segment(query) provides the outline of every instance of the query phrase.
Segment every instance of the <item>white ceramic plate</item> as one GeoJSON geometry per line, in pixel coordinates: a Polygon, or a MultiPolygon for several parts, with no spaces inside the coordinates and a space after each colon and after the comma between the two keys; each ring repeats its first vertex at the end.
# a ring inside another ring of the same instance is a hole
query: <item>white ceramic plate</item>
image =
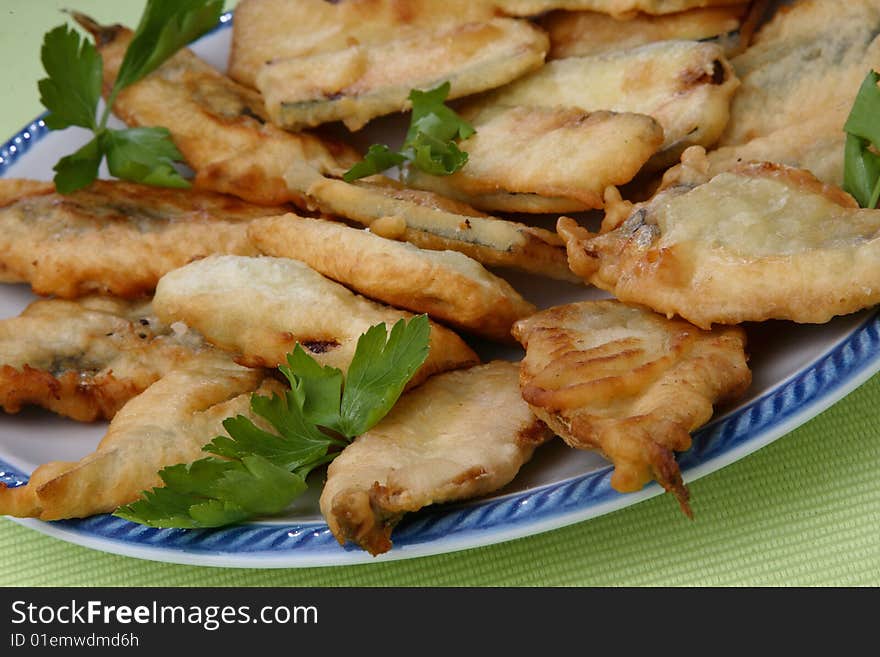
{"type": "MultiPolygon", "coordinates": [[[[735,408],[728,409],[695,435],[694,447],[678,459],[687,482],[730,464],[778,438],[819,413],[880,370],[880,316],[873,310],[814,326],[772,322],[748,327],[754,382],[746,398],[735,408]]],[[[625,507],[663,492],[656,484],[636,494],[621,495],[610,488],[610,466],[598,455],[569,449],[558,441],[541,448],[512,484],[494,496],[473,502],[431,508],[406,518],[394,532],[394,548],[377,560],[388,560],[441,553],[490,544],[554,529],[625,507]]],[[[18,520],[24,525],[67,541],[104,551],[153,560],[202,565],[253,567],[286,567],[349,564],[376,560],[357,548],[340,548],[321,518],[317,507],[318,485],[314,485],[285,517],[223,529],[192,531],[151,529],[106,515],[80,520],[47,523],[33,520],[18,520]]],[[[106,425],[82,425],[32,409],[0,419],[0,483],[21,484],[36,466],[49,460],[77,460],[94,449],[106,425]]],[[[53,163],[85,142],[86,132],[76,129],[50,134],[38,118],[0,149],[0,176],[51,179],[53,163]]],[[[541,307],[600,296],[596,291],[527,276],[509,277],[517,289],[541,307]]],[[[227,14],[221,26],[194,46],[197,53],[219,68],[224,68],[231,33],[227,14]]],[[[0,287],[0,318],[16,316],[34,298],[25,286],[0,287]]],[[[359,141],[388,141],[382,134],[390,129],[400,134],[401,120],[387,119],[376,123],[359,141]]],[[[485,345],[475,345],[486,356],[521,357],[517,352],[500,353],[485,345]]]]}

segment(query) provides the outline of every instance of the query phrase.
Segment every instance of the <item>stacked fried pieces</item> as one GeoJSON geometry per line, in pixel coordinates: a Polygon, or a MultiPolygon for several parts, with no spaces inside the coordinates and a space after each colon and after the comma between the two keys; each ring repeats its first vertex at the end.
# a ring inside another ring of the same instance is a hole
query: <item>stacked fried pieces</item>
{"type": "MultiPolygon", "coordinates": [[[[803,0],[772,14],[763,2],[728,0],[339,0],[242,0],[236,12],[227,76],[185,49],[116,97],[113,112],[130,126],[165,126],[194,173],[193,190],[163,189],[107,179],[65,196],[45,182],[0,179],[0,276],[5,283],[26,283],[41,297],[17,317],[0,321],[0,403],[8,414],[32,403],[79,421],[110,420],[104,440],[83,460],[42,464],[23,487],[0,489],[0,513],[53,520],[110,512],[161,482],[162,467],[195,460],[233,414],[253,418],[249,394],[282,387],[271,374],[297,343],[322,364],[347,370],[359,335],[372,325],[426,313],[431,318],[429,355],[393,411],[341,452],[327,470],[319,507],[335,537],[377,554],[390,550],[392,530],[404,515],[434,504],[486,495],[507,486],[540,445],[557,435],[573,449],[597,450],[611,462],[613,488],[626,493],[657,481],[690,516],[689,494],[675,457],[721,406],[737,402],[751,386],[744,323],[771,320],[818,323],[880,303],[880,210],[862,209],[843,189],[846,118],[866,73],[880,63],[880,0],[839,3],[803,0]],[[468,163],[450,176],[410,168],[395,178],[378,174],[348,183],[342,175],[362,157],[350,134],[382,116],[410,110],[409,92],[444,83],[474,133],[459,141],[468,163]],[[527,300],[514,287],[542,278],[537,290],[570,285],[572,303],[550,307],[537,293],[527,300]],[[480,362],[487,341],[525,348],[521,361],[480,362]]],[[[111,90],[132,32],[79,17],[103,55],[105,93],[111,90]]]]}

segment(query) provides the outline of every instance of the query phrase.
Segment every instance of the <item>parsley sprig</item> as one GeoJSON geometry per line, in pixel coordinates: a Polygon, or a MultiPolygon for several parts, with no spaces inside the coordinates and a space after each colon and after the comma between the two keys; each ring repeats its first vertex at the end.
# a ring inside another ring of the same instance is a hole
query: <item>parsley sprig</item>
{"type": "Polygon", "coordinates": [[[58,26],[45,35],[41,53],[42,62],[48,76],[38,82],[42,103],[49,112],[45,120],[47,127],[55,131],[78,125],[95,133],[92,140],[74,153],[62,158],[54,167],[56,189],[62,193],[69,193],[86,186],[96,179],[101,161],[106,156],[110,173],[119,178],[152,185],[183,188],[190,185],[174,168],[174,162],[183,160],[166,127],[146,127],[117,130],[106,127],[115,98],[121,90],[145,77],[181,48],[215,26],[222,12],[223,0],[148,0],[138,27],[124,57],[103,114],[97,119],[97,110],[102,88],[103,59],[93,44],[66,25],[58,26]]]}
{"type": "Polygon", "coordinates": [[[332,460],[354,437],[370,429],[393,407],[408,382],[427,358],[430,332],[427,315],[398,321],[389,333],[384,323],[372,327],[360,337],[346,377],[336,368],[320,365],[298,345],[280,368],[291,388],[282,395],[268,397],[252,394],[251,410],[274,428],[274,432],[263,430],[242,414],[223,421],[228,436],[215,437],[203,450],[215,456],[164,468],[159,474],[165,486],[144,492],[142,499],[118,509],[114,515],[146,525],[164,528],[207,528],[232,524],[254,516],[280,513],[307,488],[305,479],[313,469],[332,460]]]}
{"type": "Polygon", "coordinates": [[[865,208],[876,208],[880,197],[880,155],[876,149],[880,149],[880,89],[878,85],[880,73],[872,70],[863,81],[844,129],[847,134],[845,153],[844,188],[865,208]]]}
{"type": "Polygon", "coordinates": [[[450,175],[463,167],[469,158],[467,152],[461,151],[456,143],[455,139],[466,139],[475,133],[474,128],[444,103],[449,94],[451,86],[448,81],[428,91],[412,90],[409,96],[412,106],[411,122],[401,151],[393,151],[386,145],[372,145],[362,161],[356,164],[344,174],[343,179],[347,182],[373,175],[407,162],[427,173],[435,175],[450,175]]]}

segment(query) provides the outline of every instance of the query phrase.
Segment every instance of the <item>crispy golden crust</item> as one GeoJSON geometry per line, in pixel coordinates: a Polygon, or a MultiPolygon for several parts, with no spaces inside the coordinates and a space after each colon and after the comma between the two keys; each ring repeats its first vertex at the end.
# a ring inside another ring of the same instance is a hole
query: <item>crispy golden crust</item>
{"type": "Polygon", "coordinates": [[[587,57],[575,57],[551,61],[542,68],[475,102],[476,108],[525,106],[578,108],[588,112],[603,110],[643,114],[654,117],[663,129],[664,143],[648,165],[652,170],[665,167],[677,160],[684,149],[693,144],[708,146],[715,143],[727,124],[730,101],[740,83],[718,44],[686,41],[668,41],[587,57]]]}
{"type": "Polygon", "coordinates": [[[25,405],[37,405],[78,421],[89,422],[101,419],[111,419],[124,403],[144,390],[129,380],[119,380],[111,372],[100,374],[87,373],[84,381],[79,372],[69,371],[57,375],[25,365],[18,369],[5,364],[0,367],[0,404],[5,412],[15,414],[25,405]]]}
{"type": "Polygon", "coordinates": [[[490,273],[477,262],[458,252],[425,250],[335,222],[304,218],[290,214],[261,220],[250,227],[249,236],[263,254],[301,260],[320,273],[368,297],[418,313],[426,313],[437,320],[494,340],[511,341],[510,329],[514,321],[532,314],[537,309],[522,298],[506,281],[490,273]]]}
{"type": "Polygon", "coordinates": [[[4,190],[21,188],[20,180],[2,179],[0,183],[0,194],[10,201],[0,209],[0,265],[18,280],[30,282],[35,293],[70,298],[97,292],[128,298],[150,295],[162,274],[193,260],[214,253],[255,254],[255,249],[247,239],[247,223],[256,217],[284,212],[280,209],[250,205],[232,197],[206,192],[164,188],[117,181],[96,181],[87,188],[65,195],[54,193],[25,194],[15,200],[4,190]]]}
{"type": "Polygon", "coordinates": [[[26,179],[15,179],[5,178],[0,183],[0,208],[13,204],[25,198],[50,194],[54,192],[55,188],[53,183],[26,179]]]}
{"type": "MultiPolygon", "coordinates": [[[[390,328],[399,319],[413,317],[408,313],[384,306],[356,295],[344,287],[322,276],[303,263],[289,258],[212,256],[167,274],[160,282],[154,300],[157,315],[168,322],[181,321],[196,329],[215,345],[240,353],[240,362],[251,366],[270,367],[286,363],[286,356],[298,341],[319,362],[346,370],[353,357],[357,340],[370,326],[384,322],[390,328]]],[[[417,385],[427,377],[442,371],[469,366],[480,361],[475,353],[452,331],[432,323],[429,357],[409,384],[417,385]]]]}
{"type": "Polygon", "coordinates": [[[619,17],[631,16],[635,11],[653,15],[660,15],[681,12],[697,8],[731,5],[739,3],[743,0],[493,0],[493,4],[505,13],[512,15],[535,16],[547,11],[555,10],[586,11],[599,12],[619,17]]]}
{"type": "Polygon", "coordinates": [[[560,219],[558,227],[568,245],[569,261],[573,271],[626,302],[641,303],[669,316],[676,314],[706,329],[714,323],[730,324],[771,319],[785,319],[805,323],[823,323],[838,315],[850,313],[880,302],[880,210],[859,210],[854,200],[838,188],[823,184],[808,172],[775,165],[753,165],[718,175],[703,185],[684,184],[668,187],[649,202],[632,207],[628,218],[615,229],[599,235],[591,234],[567,218],[560,219]]]}
{"type": "MultiPolygon", "coordinates": [[[[198,188],[232,194],[253,203],[272,206],[290,202],[301,203],[302,199],[290,193],[283,180],[283,173],[293,162],[304,161],[325,173],[339,175],[360,159],[356,151],[348,145],[306,133],[289,133],[270,124],[263,101],[259,94],[236,83],[194,55],[184,48],[152,74],[121,92],[114,103],[114,113],[130,126],[164,126],[170,130],[175,143],[196,174],[195,184],[198,188]]],[[[104,95],[111,89],[132,33],[121,26],[103,27],[78,14],[78,20],[94,34],[104,61],[104,95]]]]}
{"type": "Polygon", "coordinates": [[[460,143],[460,148],[468,154],[468,164],[451,176],[434,176],[413,170],[407,182],[416,187],[454,196],[482,209],[527,212],[575,212],[602,207],[602,193],[607,186],[624,184],[632,180],[646,162],[663,144],[663,130],[655,120],[645,115],[598,111],[591,113],[575,108],[520,107],[492,107],[468,117],[476,129],[476,134],[460,143]]]}
{"type": "Polygon", "coordinates": [[[111,419],[125,403],[168,372],[192,361],[204,358],[209,350],[197,334],[174,331],[156,318],[149,302],[131,302],[102,297],[87,297],[77,301],[47,300],[34,302],[18,317],[0,321],[0,405],[6,413],[16,413],[25,405],[34,404],[80,421],[111,419]]]}
{"type": "Polygon", "coordinates": [[[325,52],[342,50],[354,44],[365,46],[377,45],[412,34],[416,30],[435,27],[447,22],[466,22],[487,20],[499,13],[491,2],[468,0],[352,0],[329,2],[322,0],[243,0],[237,4],[229,66],[230,77],[252,87],[256,87],[257,74],[267,61],[307,56],[325,52]]]}
{"type": "Polygon", "coordinates": [[[403,515],[429,505],[474,497],[495,491],[511,481],[524,463],[530,459],[535,448],[552,436],[551,432],[534,416],[520,396],[517,381],[518,367],[515,363],[496,361],[489,364],[435,377],[416,390],[405,395],[381,422],[345,449],[330,466],[320,501],[321,510],[333,533],[342,545],[351,540],[375,556],[391,549],[390,534],[403,515]]]}
{"type": "Polygon", "coordinates": [[[719,150],[709,154],[714,174],[751,161],[769,161],[809,170],[826,182],[837,185],[843,183],[844,124],[866,72],[880,66],[880,3],[874,0],[833,3],[816,0],[803,0],[791,6],[781,8],[757,34],[752,46],[731,61],[742,83],[731,105],[730,121],[719,142],[719,150]]]}
{"type": "Polygon", "coordinates": [[[614,300],[570,304],[553,308],[516,323],[513,333],[526,349],[520,376],[523,397],[531,406],[533,411],[574,448],[599,450],[615,465],[611,485],[620,492],[638,491],[653,478],[676,497],[689,516],[688,494],[673,454],[691,447],[690,433],[710,419],[715,403],[735,399],[744,393],[752,381],[745,354],[745,333],[737,327],[705,332],[681,320],[671,321],[645,310],[628,307],[614,300]]]}
{"type": "Polygon", "coordinates": [[[465,204],[429,192],[407,189],[389,179],[377,176],[352,184],[326,177],[307,167],[292,167],[286,174],[287,185],[306,196],[314,207],[332,216],[343,217],[363,225],[382,236],[409,242],[425,249],[458,251],[485,265],[513,268],[563,280],[577,280],[568,269],[561,240],[554,232],[488,216],[465,204]]]}
{"type": "MultiPolygon", "coordinates": [[[[610,51],[636,47],[659,41],[674,40],[703,40],[733,33],[739,28],[741,19],[747,14],[748,3],[727,6],[699,8],[677,13],[657,16],[648,14],[617,16],[590,11],[554,11],[541,18],[540,23],[547,31],[551,42],[551,48],[548,59],[595,55],[610,51]]],[[[738,41],[733,38],[720,41],[727,51],[738,41]]]]}
{"type": "Polygon", "coordinates": [[[429,89],[445,81],[450,83],[449,98],[453,99],[498,87],[542,65],[549,44],[544,33],[529,22],[513,19],[498,18],[483,22],[446,24],[373,45],[356,44],[341,50],[282,59],[275,57],[264,65],[258,74],[256,84],[265,99],[269,115],[274,123],[288,129],[298,129],[340,120],[351,130],[358,130],[372,118],[410,109],[408,97],[412,89],[429,89]]]}
{"type": "Polygon", "coordinates": [[[224,433],[222,421],[235,414],[250,415],[250,393],[256,389],[263,377],[261,372],[238,366],[218,353],[213,361],[206,360],[172,371],[123,407],[112,421],[105,436],[93,453],[76,462],[51,462],[36,468],[27,485],[0,491],[0,514],[51,520],[85,517],[114,510],[137,499],[143,490],[162,485],[158,473],[163,467],[193,461],[206,455],[200,449],[215,437],[224,433]]]}

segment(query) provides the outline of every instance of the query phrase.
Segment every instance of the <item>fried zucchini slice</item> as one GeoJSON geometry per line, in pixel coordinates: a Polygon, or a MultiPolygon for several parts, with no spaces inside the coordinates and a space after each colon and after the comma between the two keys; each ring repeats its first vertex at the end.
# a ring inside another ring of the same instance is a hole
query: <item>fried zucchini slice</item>
{"type": "Polygon", "coordinates": [[[535,306],[527,302],[503,279],[492,274],[476,261],[456,251],[430,251],[392,240],[336,222],[305,218],[290,214],[259,221],[250,227],[249,234],[256,247],[266,255],[301,260],[320,273],[370,298],[417,313],[426,313],[441,322],[493,340],[511,341],[510,330],[513,322],[536,311],[535,306]]]}
{"type": "Polygon", "coordinates": [[[391,532],[403,516],[432,504],[472,498],[495,491],[512,480],[537,447],[553,435],[533,414],[519,394],[517,363],[495,361],[486,365],[435,377],[419,388],[403,396],[393,410],[372,429],[355,440],[331,463],[320,501],[321,511],[341,545],[351,540],[375,556],[391,549],[391,532]]]}
{"type": "MultiPolygon", "coordinates": [[[[114,103],[113,112],[130,126],[163,126],[170,130],[173,140],[195,173],[195,184],[197,188],[232,194],[253,203],[272,206],[291,202],[302,204],[302,199],[290,193],[283,180],[283,172],[294,162],[306,162],[324,173],[340,175],[361,158],[356,151],[342,142],[307,133],[290,133],[270,124],[263,100],[258,93],[233,81],[184,48],[148,76],[120,92],[114,103]]],[[[114,83],[126,49],[132,37],[132,31],[118,25],[105,27],[80,14],[74,14],[78,21],[93,34],[104,63],[104,92],[106,97],[114,83]]]]}
{"type": "Polygon", "coordinates": [[[699,41],[722,36],[721,43],[727,54],[739,40],[725,37],[737,31],[748,10],[748,3],[727,6],[700,8],[678,13],[661,15],[639,14],[620,17],[591,11],[554,11],[541,18],[540,23],[548,32],[551,45],[548,59],[598,55],[609,51],[629,49],[660,41],[675,40],[690,40],[699,41]]]}
{"type": "Polygon", "coordinates": [[[384,237],[406,241],[425,249],[458,251],[487,266],[509,267],[566,281],[577,280],[568,268],[562,241],[554,232],[488,216],[466,205],[435,194],[406,188],[392,180],[379,176],[351,183],[323,176],[309,167],[291,167],[286,176],[287,183],[297,192],[306,196],[314,207],[331,216],[343,217],[367,227],[384,237]]]}
{"type": "MultiPolygon", "coordinates": [[[[354,354],[358,338],[371,326],[384,322],[390,332],[393,323],[413,315],[371,301],[324,277],[302,262],[288,258],[211,256],[169,273],[160,281],[154,300],[155,312],[166,322],[180,321],[197,330],[212,344],[240,354],[239,363],[256,367],[273,367],[284,363],[297,342],[320,363],[346,371],[354,354]]],[[[431,323],[430,355],[410,382],[414,386],[437,372],[468,366],[480,362],[475,353],[453,331],[431,323]]]]}
{"type": "Polygon", "coordinates": [[[718,144],[718,150],[709,154],[713,174],[727,170],[743,162],[767,161],[810,170],[824,182],[840,186],[843,182],[845,135],[843,128],[865,74],[880,67],[880,5],[876,0],[835,3],[806,0],[778,12],[756,35],[753,45],[731,62],[743,83],[732,101],[730,121],[718,144]]]}
{"type": "Polygon", "coordinates": [[[493,2],[466,0],[338,0],[332,2],[321,0],[243,0],[237,4],[229,63],[229,76],[243,84],[255,88],[258,72],[267,61],[306,56],[324,52],[343,50],[355,44],[366,46],[380,45],[409,34],[419,29],[433,28],[448,22],[468,22],[489,20],[499,13],[493,2]]]}
{"type": "Polygon", "coordinates": [[[25,405],[37,405],[73,419],[86,422],[112,418],[124,404],[171,370],[204,357],[211,350],[195,332],[182,330],[175,331],[155,317],[149,301],[127,301],[105,297],[91,296],[75,301],[55,299],[32,302],[18,317],[0,320],[0,405],[6,413],[16,413],[25,405]]]}
{"type": "Polygon", "coordinates": [[[614,294],[622,302],[642,304],[670,317],[676,314],[703,328],[724,324],[781,319],[804,323],[824,323],[835,317],[880,303],[880,211],[859,209],[854,199],[837,188],[822,183],[809,172],[772,164],[752,164],[717,175],[704,185],[680,184],[663,190],[649,202],[626,207],[627,218],[617,228],[595,236],[567,218],[561,218],[557,227],[567,242],[571,268],[593,284],[614,294]]]}
{"type": "Polygon", "coordinates": [[[492,107],[467,115],[477,132],[458,146],[469,155],[467,165],[451,176],[435,176],[411,169],[407,178],[408,184],[458,199],[485,210],[545,213],[556,212],[574,212],[603,207],[603,192],[607,186],[629,183],[664,143],[663,130],[655,120],[643,114],[604,112],[588,112],[575,108],[523,107],[492,107]]]}
{"type": "Polygon", "coordinates": [[[408,97],[412,89],[430,89],[448,80],[451,86],[449,95],[452,99],[499,87],[541,66],[549,44],[546,35],[527,21],[500,18],[484,22],[447,24],[382,43],[366,46],[358,44],[341,50],[291,58],[274,58],[266,63],[257,75],[256,85],[265,99],[269,116],[274,123],[288,129],[302,129],[341,119],[350,130],[358,130],[374,117],[410,109],[408,97]]]}
{"type": "Polygon", "coordinates": [[[96,181],[88,187],[66,195],[55,193],[52,183],[23,184],[15,179],[1,179],[0,196],[6,204],[0,208],[0,265],[13,279],[30,283],[35,293],[70,298],[98,292],[131,299],[151,294],[163,274],[194,259],[215,253],[254,255],[256,250],[247,238],[247,225],[253,218],[280,213],[282,209],[252,205],[235,198],[210,192],[164,188],[121,181],[96,181]]]}
{"type": "MultiPolygon", "coordinates": [[[[239,414],[253,418],[250,408],[250,397],[263,379],[263,372],[239,366],[218,353],[214,361],[191,364],[166,375],[128,403],[117,413],[96,450],[77,462],[51,462],[37,467],[26,485],[13,488],[0,487],[0,514],[49,520],[84,517],[113,511],[120,506],[135,501],[142,491],[163,485],[157,473],[164,467],[194,461],[205,456],[201,448],[219,435],[226,435],[221,421],[239,414]]],[[[257,392],[279,391],[280,383],[269,380],[257,392]]]]}
{"type": "Polygon", "coordinates": [[[739,83],[720,46],[716,44],[686,41],[668,41],[589,57],[576,57],[552,61],[539,70],[518,80],[478,102],[478,107],[500,106],[559,107],[579,108],[587,112],[602,110],[646,114],[657,120],[664,132],[664,144],[648,165],[653,170],[677,162],[684,149],[693,144],[708,146],[715,143],[727,124],[730,100],[739,83]]]}
{"type": "Polygon", "coordinates": [[[746,364],[745,333],[739,326],[703,331],[681,320],[670,320],[643,309],[631,308],[613,299],[556,306],[515,324],[514,333],[526,349],[520,376],[522,395],[534,412],[573,448],[599,450],[615,465],[610,484],[620,492],[635,492],[653,479],[675,496],[685,513],[690,516],[689,495],[673,453],[690,448],[692,432],[711,418],[714,405],[739,398],[751,384],[751,374],[746,364]]]}

